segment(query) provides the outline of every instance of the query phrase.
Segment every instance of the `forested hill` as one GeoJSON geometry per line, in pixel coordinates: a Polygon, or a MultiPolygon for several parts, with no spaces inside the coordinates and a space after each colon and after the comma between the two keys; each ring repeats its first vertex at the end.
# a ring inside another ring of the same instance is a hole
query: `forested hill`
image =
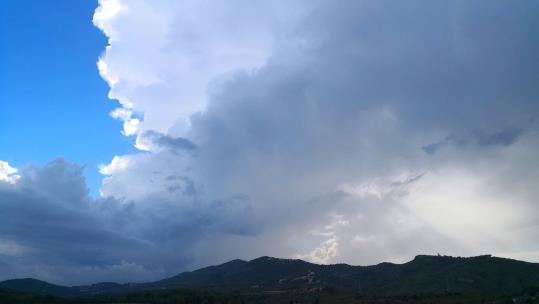
{"type": "Polygon", "coordinates": [[[123,293],[156,290],[168,290],[178,288],[208,288],[228,291],[235,290],[242,293],[251,294],[315,293],[326,289],[337,293],[372,294],[390,295],[405,294],[482,293],[516,292],[527,286],[539,286],[539,264],[495,257],[488,255],[465,258],[459,257],[419,255],[409,262],[403,264],[383,263],[371,266],[353,266],[345,264],[321,265],[310,263],[302,260],[262,257],[250,261],[234,260],[220,265],[207,267],[191,272],[185,272],[173,277],[159,281],[141,284],[126,284],[102,283],[86,286],[63,287],[32,279],[12,280],[0,282],[0,287],[27,292],[63,296],[123,293]]]}
{"type": "Polygon", "coordinates": [[[157,286],[165,286],[232,288],[243,290],[268,290],[275,291],[295,289],[314,289],[328,286],[337,290],[364,293],[400,294],[405,293],[486,292],[514,291],[525,286],[539,285],[539,264],[494,257],[488,255],[466,258],[443,256],[435,256],[419,255],[409,262],[402,264],[383,263],[372,266],[351,266],[346,264],[320,265],[309,263],[302,260],[282,259],[263,257],[250,261],[235,260],[221,265],[204,268],[196,271],[183,273],[171,278],[154,283],[157,286]]]}

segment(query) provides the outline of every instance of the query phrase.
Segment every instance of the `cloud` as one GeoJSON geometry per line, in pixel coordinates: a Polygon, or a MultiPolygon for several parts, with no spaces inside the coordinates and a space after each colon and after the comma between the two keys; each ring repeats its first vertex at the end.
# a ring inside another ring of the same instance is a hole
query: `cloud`
{"type": "Polygon", "coordinates": [[[29,276],[65,284],[79,284],[113,280],[124,281],[142,281],[155,280],[175,274],[193,258],[190,247],[203,237],[214,235],[251,235],[256,232],[256,224],[249,220],[251,211],[242,197],[231,197],[227,199],[208,201],[204,207],[197,205],[196,197],[201,196],[189,181],[181,178],[168,178],[176,188],[171,189],[167,200],[160,197],[151,196],[132,201],[109,197],[95,200],[89,196],[82,172],[83,167],[69,163],[62,159],[57,159],[42,167],[26,167],[20,171],[21,178],[15,183],[0,184],[0,260],[11,266],[1,273],[0,279],[29,276]]]}
{"type": "MultiPolygon", "coordinates": [[[[505,241],[495,237],[480,246],[471,242],[484,234],[485,226],[466,225],[469,236],[455,235],[450,228],[438,226],[432,219],[439,216],[407,202],[412,196],[426,204],[444,203],[436,209],[467,210],[469,200],[479,201],[480,207],[469,209],[470,218],[477,219],[488,207],[489,187],[465,188],[457,182],[452,187],[468,189],[457,197],[464,205],[450,202],[443,187],[444,178],[468,180],[471,176],[499,180],[500,188],[510,180],[498,168],[516,166],[523,172],[513,172],[512,179],[535,178],[517,159],[518,151],[531,151],[535,148],[537,105],[535,56],[539,43],[527,34],[527,28],[538,27],[532,13],[538,6],[530,1],[508,6],[479,2],[431,3],[412,2],[396,5],[385,2],[345,2],[339,5],[325,1],[282,3],[258,7],[235,5],[205,13],[218,17],[205,24],[192,23],[187,11],[197,17],[204,5],[185,6],[181,15],[169,6],[165,18],[149,27],[157,30],[137,42],[157,52],[175,50],[174,56],[145,57],[141,69],[131,71],[141,59],[128,51],[119,59],[120,50],[131,45],[119,38],[129,35],[129,15],[104,21],[116,33],[106,31],[112,42],[102,60],[113,67],[119,82],[111,90],[113,97],[141,112],[145,118],[136,143],[147,153],[123,156],[133,161],[133,166],[120,173],[108,176],[103,187],[104,193],[118,197],[172,199],[170,189],[195,189],[211,201],[241,195],[258,227],[250,237],[235,236],[197,243],[194,248],[198,262],[202,264],[243,255],[249,257],[260,255],[311,256],[319,261],[378,262],[382,259],[403,260],[421,251],[445,250],[458,254],[468,254],[499,250],[505,241]],[[152,107],[141,108],[151,96],[135,90],[115,95],[123,80],[127,88],[173,85],[178,90],[188,88],[200,103],[191,108],[189,96],[169,91],[164,96],[151,95],[152,107]],[[197,84],[173,82],[163,76],[189,71],[169,65],[160,68],[162,62],[182,61],[185,57],[197,63],[198,72],[190,72],[197,84]],[[228,51],[231,44],[239,50],[249,49],[262,60],[232,60],[225,74],[214,58],[228,51]],[[349,223],[324,236],[310,232],[323,230],[337,216],[349,223]],[[145,117],[165,111],[174,118],[159,126],[145,117]],[[414,186],[429,181],[438,192],[424,198],[430,191],[414,186]],[[202,254],[204,246],[218,246],[223,253],[202,254]],[[471,168],[477,171],[453,173],[450,167],[471,168]],[[181,177],[177,186],[170,185],[170,176],[181,177]],[[242,42],[230,37],[231,31],[246,39],[242,42]],[[132,74],[145,76],[144,81],[130,79],[132,74]],[[258,18],[261,7],[267,11],[266,17],[258,18]],[[272,15],[291,11],[284,19],[272,15]],[[180,34],[176,24],[188,25],[180,34]],[[417,183],[405,182],[424,175],[417,183]],[[203,47],[212,51],[193,53],[203,47]],[[504,16],[502,24],[496,16],[504,16]]],[[[509,196],[495,203],[503,215],[507,206],[534,210],[532,200],[522,200],[515,207],[509,196]]],[[[526,247],[526,238],[518,228],[513,236],[521,241],[517,247],[526,247]]],[[[525,225],[525,213],[518,213],[514,226],[525,225]]],[[[457,215],[447,225],[460,232],[457,215]]],[[[126,6],[134,17],[143,6],[126,6]]],[[[150,11],[161,13],[161,4],[154,4],[150,11]]],[[[496,219],[488,225],[503,227],[496,219]]],[[[532,189],[521,189],[531,197],[532,189]]],[[[197,206],[202,209],[212,205],[207,203],[197,206]]]]}
{"type": "MultiPolygon", "coordinates": [[[[3,272],[2,279],[27,275],[50,279],[57,282],[68,282],[59,271],[52,272],[53,269],[65,267],[101,267],[109,263],[114,264],[119,257],[131,250],[140,249],[140,242],[120,233],[107,228],[96,207],[102,202],[94,202],[89,196],[82,172],[82,167],[70,164],[59,158],[42,168],[36,167],[26,167],[20,171],[20,179],[15,183],[0,186],[0,242],[2,250],[0,259],[7,261],[14,270],[3,272]],[[51,271],[50,275],[41,267],[45,265],[51,271]]],[[[96,277],[73,279],[78,282],[96,279],[96,277]]]]}
{"type": "Polygon", "coordinates": [[[524,129],[520,128],[506,128],[502,130],[494,133],[488,134],[478,134],[478,141],[479,145],[484,146],[489,146],[498,145],[507,146],[513,144],[521,135],[524,129]]]}
{"type": "Polygon", "coordinates": [[[525,130],[522,128],[510,127],[506,127],[498,131],[490,132],[482,130],[476,130],[473,132],[467,132],[471,134],[458,135],[454,134],[446,136],[443,140],[428,144],[422,147],[423,151],[431,155],[446,147],[454,147],[461,148],[472,145],[476,145],[480,147],[489,147],[502,146],[506,147],[516,142],[525,130]]]}
{"type": "Polygon", "coordinates": [[[142,133],[137,139],[136,146],[139,150],[154,151],[161,149],[167,149],[175,151],[192,151],[197,149],[197,146],[191,141],[185,138],[179,137],[173,137],[154,131],[149,130],[142,133]]]}
{"type": "Polygon", "coordinates": [[[10,166],[8,162],[0,161],[0,182],[15,183],[20,177],[21,176],[17,175],[18,170],[17,169],[10,166]]]}
{"type": "Polygon", "coordinates": [[[228,1],[160,1],[156,2],[138,1],[101,0],[93,21],[109,38],[109,46],[98,64],[100,72],[111,87],[109,96],[119,101],[124,108],[145,114],[144,118],[136,132],[151,130],[162,132],[171,132],[175,136],[182,136],[189,127],[189,116],[205,109],[207,84],[239,69],[255,69],[261,67],[272,53],[274,41],[273,33],[297,18],[304,6],[286,1],[274,1],[256,4],[249,1],[238,1],[231,5],[228,1]]]}
{"type": "MultiPolygon", "coordinates": [[[[111,88],[109,96],[122,106],[111,115],[127,123],[124,134],[136,136],[137,154],[118,155],[100,169],[105,176],[98,201],[89,199],[78,167],[61,162],[20,172],[20,182],[4,186],[0,203],[4,208],[23,200],[29,207],[0,213],[32,212],[36,219],[0,236],[5,260],[22,259],[14,252],[33,260],[8,264],[21,266],[39,263],[48,278],[87,269],[94,280],[102,276],[141,280],[237,258],[251,258],[264,255],[307,258],[316,262],[368,264],[384,261],[403,262],[420,253],[442,253],[460,255],[499,253],[509,257],[538,252],[536,188],[539,139],[537,91],[539,42],[530,30],[539,27],[537,2],[495,3],[488,1],[429,2],[351,1],[271,1],[263,4],[246,1],[231,2],[119,1],[103,0],[93,21],[109,38],[109,44],[97,66],[111,88]],[[49,232],[57,239],[55,250],[34,231],[49,232]],[[72,225],[82,238],[60,233],[72,225]],[[137,127],[129,128],[132,119],[137,119],[137,127]]],[[[527,254],[529,259],[538,261],[539,257],[527,254]]]]}

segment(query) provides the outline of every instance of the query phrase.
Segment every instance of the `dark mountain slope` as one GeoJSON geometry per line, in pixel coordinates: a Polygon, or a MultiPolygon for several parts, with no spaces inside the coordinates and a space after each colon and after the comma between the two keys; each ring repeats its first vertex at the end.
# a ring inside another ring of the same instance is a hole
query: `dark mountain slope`
{"type": "Polygon", "coordinates": [[[0,287],[43,294],[47,293],[61,296],[80,295],[91,295],[113,293],[128,293],[152,290],[167,290],[177,288],[209,288],[227,290],[237,290],[247,294],[298,293],[313,293],[322,290],[331,290],[342,293],[391,295],[404,294],[442,294],[447,292],[470,293],[494,293],[518,291],[527,286],[539,286],[539,264],[494,257],[488,255],[468,258],[420,255],[410,262],[402,264],[383,263],[371,266],[352,266],[344,264],[328,265],[319,265],[300,260],[263,257],[249,261],[235,260],[220,265],[203,268],[195,271],[182,273],[173,277],[152,283],[134,284],[101,283],[87,286],[62,287],[31,279],[0,282],[0,287]]]}
{"type": "Polygon", "coordinates": [[[459,292],[510,292],[526,286],[539,285],[539,264],[530,263],[486,255],[468,258],[458,258],[442,256],[418,256],[413,260],[402,265],[399,278],[381,287],[396,293],[401,293],[411,290],[415,291],[434,292],[446,291],[459,292]]]}
{"type": "Polygon", "coordinates": [[[350,292],[395,294],[408,293],[480,292],[493,292],[514,291],[526,286],[539,285],[539,264],[487,256],[460,258],[441,256],[418,256],[412,261],[402,264],[383,263],[372,266],[352,266],[344,264],[330,265],[318,265],[299,260],[280,259],[264,257],[247,262],[239,260],[186,273],[161,281],[152,283],[156,286],[200,288],[233,288],[241,290],[257,290],[268,291],[298,289],[308,290],[319,287],[330,286],[339,290],[350,292]]]}
{"type": "Polygon", "coordinates": [[[303,276],[311,269],[318,266],[304,261],[298,260],[279,259],[268,257],[261,257],[248,262],[240,260],[235,260],[221,265],[208,267],[191,272],[185,272],[171,278],[153,283],[158,286],[204,287],[218,287],[243,289],[252,287],[255,285],[270,287],[276,284],[280,279],[297,276],[295,277],[303,276]]]}
{"type": "Polygon", "coordinates": [[[52,284],[42,281],[34,279],[28,278],[23,279],[16,279],[0,282],[0,288],[14,290],[18,291],[44,295],[48,294],[62,296],[71,296],[77,293],[71,288],[52,284]]]}

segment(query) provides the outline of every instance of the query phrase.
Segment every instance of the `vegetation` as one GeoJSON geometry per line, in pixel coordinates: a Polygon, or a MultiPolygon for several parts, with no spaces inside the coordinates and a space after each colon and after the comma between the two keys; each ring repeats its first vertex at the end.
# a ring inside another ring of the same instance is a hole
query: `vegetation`
{"type": "Polygon", "coordinates": [[[539,303],[539,264],[485,256],[466,258],[439,256],[417,256],[414,260],[403,264],[382,263],[374,266],[318,265],[299,260],[292,260],[264,257],[249,261],[235,260],[221,265],[204,268],[196,271],[183,273],[165,280],[141,284],[98,283],[93,285],[69,287],[55,285],[33,279],[22,279],[0,282],[0,304],[19,303],[58,303],[62,304],[87,303],[169,303],[216,304],[279,303],[287,304],[304,303],[318,304],[323,303],[511,303],[539,303]]]}
{"type": "Polygon", "coordinates": [[[172,303],[176,304],[185,303],[200,304],[204,303],[209,304],[216,304],[220,303],[227,304],[243,304],[243,298],[240,294],[224,293],[207,290],[196,290],[180,289],[164,292],[149,292],[121,295],[106,295],[68,298],[57,297],[50,295],[41,295],[25,293],[11,290],[0,289],[0,303],[5,304],[37,304],[54,303],[61,304],[120,303],[146,303],[165,304],[172,303]]]}
{"type": "Polygon", "coordinates": [[[284,294],[244,294],[237,292],[223,292],[208,290],[179,289],[163,292],[147,292],[123,295],[116,295],[70,298],[62,298],[49,295],[38,295],[18,292],[10,290],[0,289],[0,304],[43,304],[47,303],[66,304],[114,304],[140,304],[144,303],[151,304],[247,304],[256,303],[279,304],[297,304],[301,303],[320,304],[346,304],[350,303],[361,304],[405,304],[453,303],[469,304],[474,303],[489,304],[534,304],[539,303],[539,287],[529,287],[523,289],[519,292],[510,294],[460,294],[456,293],[438,294],[411,294],[390,296],[337,293],[331,291],[323,290],[317,293],[303,294],[288,293],[284,294]]]}

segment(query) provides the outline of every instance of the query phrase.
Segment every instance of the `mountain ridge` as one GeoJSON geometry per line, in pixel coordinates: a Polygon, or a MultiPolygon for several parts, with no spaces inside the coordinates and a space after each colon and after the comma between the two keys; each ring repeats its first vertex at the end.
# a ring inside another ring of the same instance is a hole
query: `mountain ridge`
{"type": "Polygon", "coordinates": [[[314,292],[324,289],[330,289],[348,293],[360,293],[371,294],[375,293],[392,294],[430,293],[437,294],[452,292],[474,293],[489,292],[510,292],[528,286],[539,286],[539,264],[485,255],[470,257],[462,257],[418,255],[412,260],[401,264],[384,262],[368,266],[355,266],[343,263],[324,265],[312,263],[298,259],[283,259],[264,256],[248,261],[237,259],[221,264],[181,273],[155,282],[121,284],[109,282],[104,282],[88,285],[67,287],[33,279],[17,279],[0,282],[0,288],[66,297],[76,296],[122,293],[183,288],[235,290],[245,293],[314,292]]]}

